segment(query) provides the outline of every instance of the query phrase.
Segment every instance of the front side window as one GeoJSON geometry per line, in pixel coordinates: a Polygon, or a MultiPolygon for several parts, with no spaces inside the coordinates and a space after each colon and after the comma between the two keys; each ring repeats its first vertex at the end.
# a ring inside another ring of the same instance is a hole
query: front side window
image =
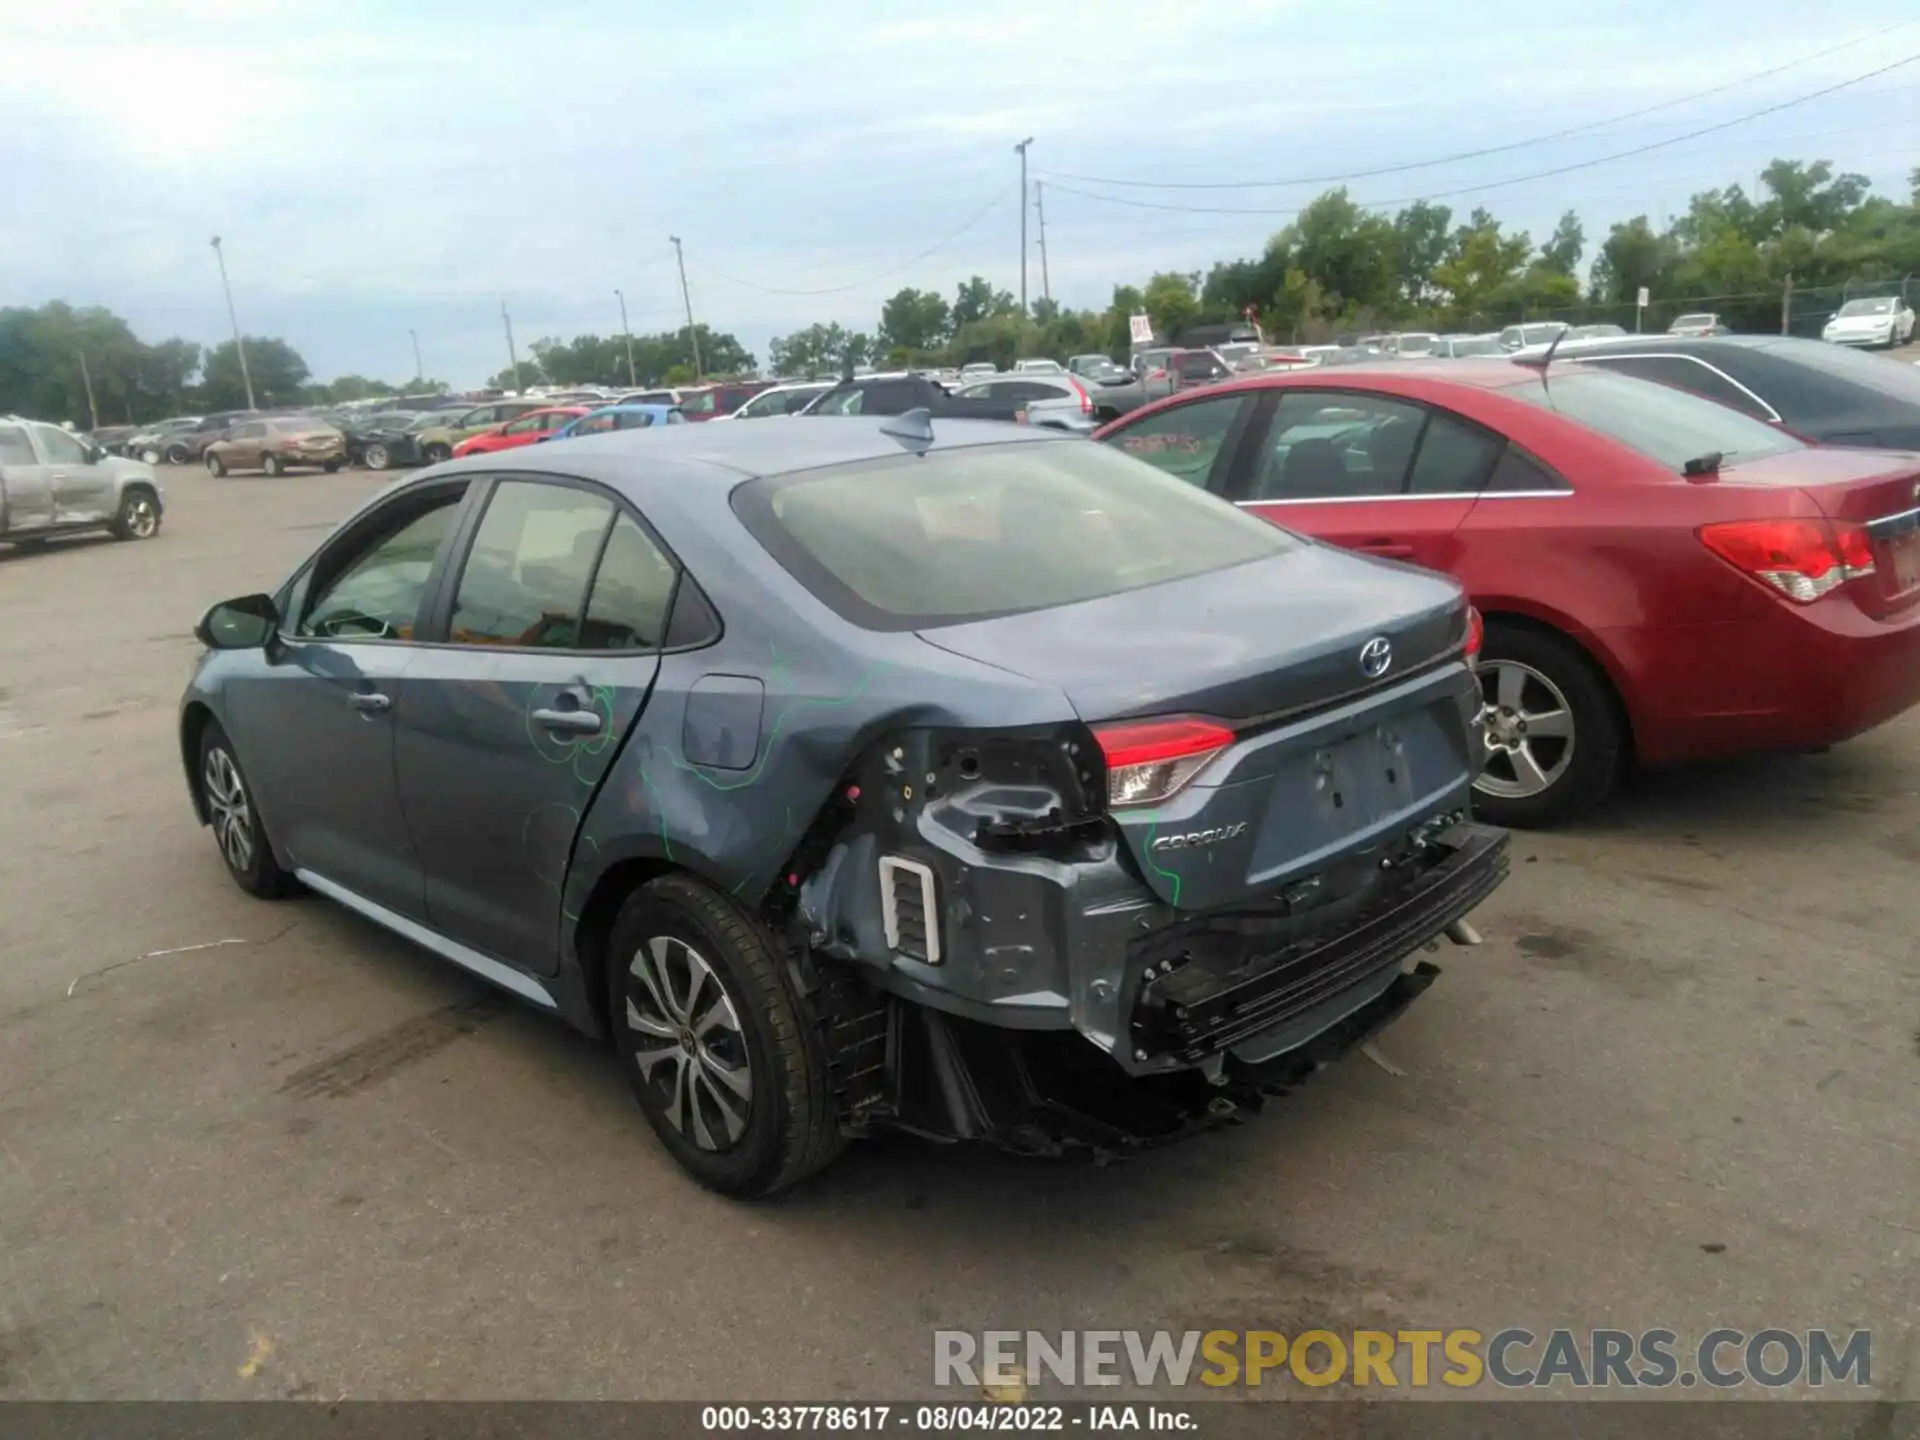
{"type": "Polygon", "coordinates": [[[448,639],[458,644],[543,648],[577,648],[586,593],[615,507],[609,499],[569,486],[517,481],[500,483],[493,493],[466,560],[456,594],[448,639]]]}
{"type": "Polygon", "coordinates": [[[541,417],[541,429],[549,432],[563,428],[577,419],[582,418],[580,414],[564,412],[555,412],[541,417]]]}
{"type": "Polygon", "coordinates": [[[1283,391],[1268,430],[1267,451],[1249,499],[1273,501],[1378,497],[1402,493],[1427,414],[1421,407],[1404,401],[1359,392],[1337,392],[1283,391]]]}
{"type": "Polygon", "coordinates": [[[336,553],[324,554],[306,587],[311,598],[294,633],[305,638],[410,640],[439,548],[449,536],[464,486],[395,498],[336,553]]]}
{"type": "Polygon", "coordinates": [[[1149,416],[1108,439],[1123,452],[1192,485],[1206,489],[1215,469],[1223,445],[1245,401],[1238,395],[1215,397],[1176,406],[1149,416]]]}
{"type": "Polygon", "coordinates": [[[50,426],[38,427],[42,447],[50,464],[82,464],[86,462],[86,451],[78,440],[63,430],[50,426]]]}
{"type": "Polygon", "coordinates": [[[918,629],[1077,603],[1177,580],[1287,552],[1303,543],[1285,531],[1108,446],[1058,442],[992,444],[749,481],[733,491],[732,506],[750,532],[813,593],[852,622],[877,630],[918,629]]]}
{"type": "Polygon", "coordinates": [[[856,415],[862,413],[865,397],[864,389],[852,387],[844,391],[827,395],[811,413],[815,415],[856,415]]]}
{"type": "Polygon", "coordinates": [[[1590,372],[1526,380],[1499,393],[1553,412],[1629,447],[1680,474],[1687,461],[1718,454],[1727,462],[1746,462],[1802,449],[1806,444],[1786,432],[1690,392],[1621,374],[1590,372]]]}
{"type": "Polygon", "coordinates": [[[684,410],[691,415],[709,415],[714,412],[716,404],[716,392],[709,390],[689,393],[683,396],[681,403],[684,410]]]}
{"type": "Polygon", "coordinates": [[[544,429],[544,416],[534,415],[515,420],[504,427],[504,433],[512,435],[536,433],[544,429]]]}
{"type": "Polygon", "coordinates": [[[626,411],[613,417],[614,428],[624,430],[650,427],[655,421],[654,414],[644,411],[626,411]]]}

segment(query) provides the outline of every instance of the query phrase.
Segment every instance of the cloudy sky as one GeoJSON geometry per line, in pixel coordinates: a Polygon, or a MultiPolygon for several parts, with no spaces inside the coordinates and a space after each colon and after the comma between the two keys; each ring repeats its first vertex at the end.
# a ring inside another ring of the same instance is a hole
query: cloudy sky
{"type": "Polygon", "coordinates": [[[624,289],[635,331],[670,328],[680,311],[669,233],[684,237],[696,318],[735,333],[764,358],[768,338],[820,319],[870,329],[882,300],[904,283],[951,291],[973,271],[1018,290],[1017,140],[1032,135],[1032,175],[1044,178],[1051,289],[1066,304],[1104,306],[1115,282],[1253,253],[1322,183],[1227,189],[1131,188],[1108,181],[1225,182],[1348,176],[1585,127],[1578,134],[1464,161],[1354,179],[1355,198],[1389,205],[1428,195],[1463,212],[1480,203],[1541,239],[1563,208],[1578,208],[1593,240],[1615,219],[1680,210],[1693,190],[1752,178],[1772,156],[1827,157],[1896,194],[1920,158],[1920,63],[1648,154],[1534,180],[1522,177],[1701,130],[1920,54],[1911,0],[1816,6],[1772,0],[1462,0],[968,0],[589,4],[422,0],[0,0],[8,82],[0,90],[0,191],[11,203],[0,237],[0,304],[106,304],[147,337],[216,341],[227,333],[209,236],[221,234],[244,329],[289,339],[317,374],[409,375],[416,329],[429,373],[468,386],[504,366],[503,299],[519,340],[619,328],[615,286],[624,289]]]}

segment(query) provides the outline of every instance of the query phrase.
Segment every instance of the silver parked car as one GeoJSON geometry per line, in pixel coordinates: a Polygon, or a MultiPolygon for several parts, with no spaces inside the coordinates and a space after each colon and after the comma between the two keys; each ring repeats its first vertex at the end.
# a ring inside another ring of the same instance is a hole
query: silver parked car
{"type": "Polygon", "coordinates": [[[1041,372],[1001,376],[956,388],[955,398],[1020,402],[1027,424],[1087,434],[1100,425],[1090,393],[1078,378],[1064,373],[1052,374],[1041,372]]]}
{"type": "Polygon", "coordinates": [[[151,465],[108,455],[103,449],[54,425],[0,415],[0,540],[16,544],[37,544],[54,535],[105,529],[122,540],[149,539],[159,531],[163,512],[163,493],[151,465]]]}

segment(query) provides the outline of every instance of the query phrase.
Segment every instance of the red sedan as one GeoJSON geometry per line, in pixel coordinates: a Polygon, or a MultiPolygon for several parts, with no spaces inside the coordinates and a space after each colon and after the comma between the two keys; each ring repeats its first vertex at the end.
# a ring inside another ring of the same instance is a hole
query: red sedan
{"type": "Polygon", "coordinates": [[[1302,534],[1456,575],[1485,617],[1482,729],[1489,756],[1475,806],[1496,823],[1539,826],[1574,815],[1606,796],[1627,764],[1663,765],[1754,751],[1820,748],[1866,731],[1920,702],[1920,455],[1820,447],[1696,395],[1598,369],[1477,361],[1267,375],[1174,396],[1101,429],[1100,438],[1302,534]]]}
{"type": "Polygon", "coordinates": [[[504,424],[482,432],[459,443],[452,452],[455,457],[511,449],[543,440],[575,419],[590,413],[590,408],[583,406],[557,406],[530,411],[504,424]]]}

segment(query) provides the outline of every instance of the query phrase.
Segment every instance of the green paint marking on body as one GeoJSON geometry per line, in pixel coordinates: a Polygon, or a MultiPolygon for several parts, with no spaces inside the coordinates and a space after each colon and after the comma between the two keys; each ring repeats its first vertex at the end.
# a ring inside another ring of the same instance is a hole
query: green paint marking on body
{"type": "Polygon", "coordinates": [[[1146,840],[1142,850],[1142,854],[1148,867],[1154,872],[1170,882],[1172,892],[1169,901],[1174,908],[1178,908],[1182,879],[1178,874],[1161,866],[1154,858],[1153,845],[1158,823],[1156,817],[1149,820],[1146,840]]]}

